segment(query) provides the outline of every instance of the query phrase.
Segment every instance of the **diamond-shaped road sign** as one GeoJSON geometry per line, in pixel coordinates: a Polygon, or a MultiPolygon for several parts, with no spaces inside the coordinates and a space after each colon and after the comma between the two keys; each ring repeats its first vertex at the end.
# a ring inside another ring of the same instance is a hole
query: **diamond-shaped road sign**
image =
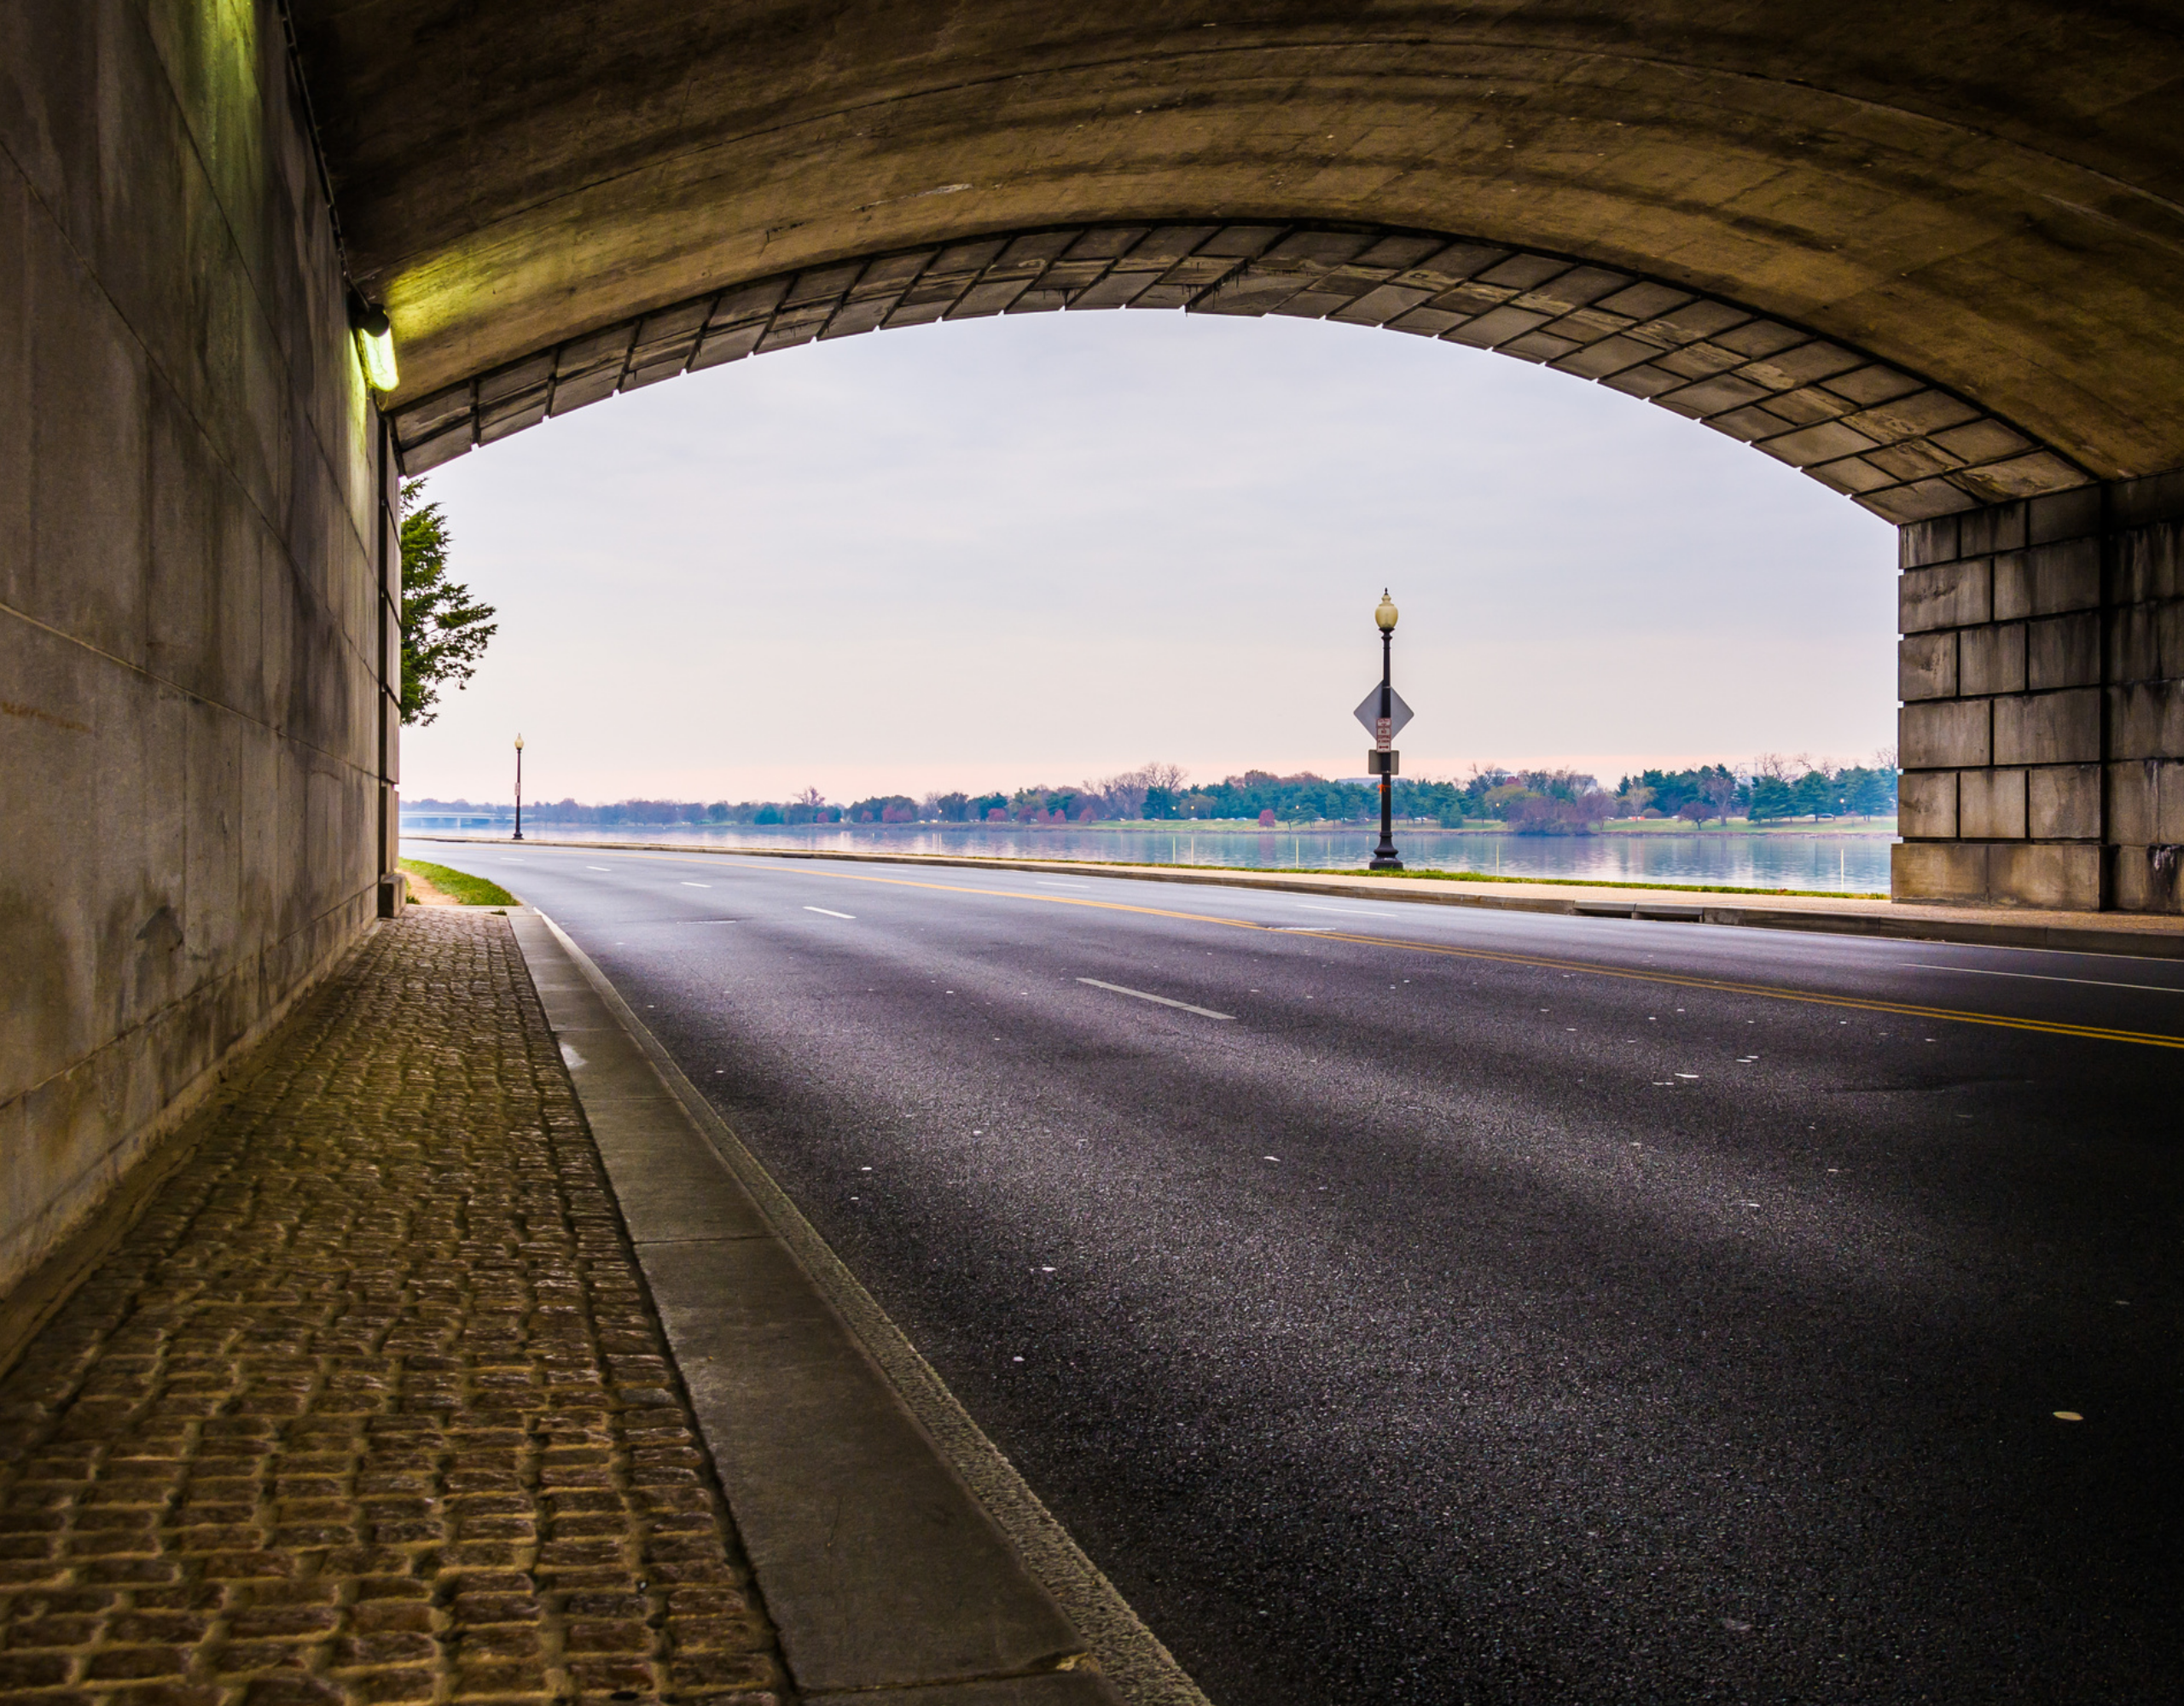
{"type": "MultiPolygon", "coordinates": [[[[1379,712],[1381,688],[1376,684],[1356,710],[1355,716],[1368,734],[1378,737],[1379,712]]],[[[1391,713],[1389,733],[1391,738],[1401,732],[1414,713],[1391,688],[1390,694],[1391,713]]]]}

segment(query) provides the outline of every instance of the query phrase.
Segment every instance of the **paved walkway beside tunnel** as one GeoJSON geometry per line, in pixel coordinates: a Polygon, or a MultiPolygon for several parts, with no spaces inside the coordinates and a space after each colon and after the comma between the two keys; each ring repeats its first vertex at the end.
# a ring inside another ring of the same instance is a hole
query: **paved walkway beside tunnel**
{"type": "Polygon", "coordinates": [[[0,1697],[36,1706],[356,1706],[406,1702],[781,1698],[787,1674],[589,1133],[506,920],[443,911],[384,925],[191,1124],[189,1157],[117,1248],[0,1379],[0,1697]]]}

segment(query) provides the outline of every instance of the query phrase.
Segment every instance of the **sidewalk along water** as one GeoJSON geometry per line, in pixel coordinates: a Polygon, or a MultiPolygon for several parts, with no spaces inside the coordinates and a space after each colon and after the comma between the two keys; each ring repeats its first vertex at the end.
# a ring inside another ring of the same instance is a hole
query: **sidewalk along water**
{"type": "MultiPolygon", "coordinates": [[[[1378,838],[1374,829],[1257,831],[1248,827],[1178,824],[1171,828],[939,824],[789,827],[527,823],[537,839],[684,843],[697,846],[943,855],[1283,869],[1364,868],[1378,838]]],[[[1408,868],[1519,878],[1779,889],[1886,895],[1892,837],[1881,833],[1652,833],[1539,838],[1403,826],[1395,838],[1408,868]]],[[[409,821],[405,832],[505,839],[506,829],[473,827],[450,832],[409,821]]]]}

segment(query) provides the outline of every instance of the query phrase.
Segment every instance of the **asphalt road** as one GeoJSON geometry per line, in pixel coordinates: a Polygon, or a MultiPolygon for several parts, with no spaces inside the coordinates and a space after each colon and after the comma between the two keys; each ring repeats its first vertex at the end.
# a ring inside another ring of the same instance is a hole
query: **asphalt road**
{"type": "Polygon", "coordinates": [[[2143,1701],[2175,1697],[2184,1673],[2181,1051],[2133,1037],[2184,1036],[2184,966],[2171,962],[1517,914],[1002,872],[420,843],[409,851],[493,877],[554,917],[584,947],[1218,1706],[1364,1702],[2143,1701]]]}

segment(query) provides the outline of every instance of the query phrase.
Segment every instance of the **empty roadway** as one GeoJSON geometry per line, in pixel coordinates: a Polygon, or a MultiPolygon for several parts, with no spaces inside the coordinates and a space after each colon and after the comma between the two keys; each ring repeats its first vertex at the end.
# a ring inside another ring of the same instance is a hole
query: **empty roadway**
{"type": "Polygon", "coordinates": [[[2171,962],[1425,907],[1007,872],[572,850],[417,844],[408,850],[491,876],[550,914],[591,956],[1032,1485],[1220,1706],[1365,1701],[2146,1699],[2177,1675],[2178,1223],[2184,968],[2171,962]]]}

